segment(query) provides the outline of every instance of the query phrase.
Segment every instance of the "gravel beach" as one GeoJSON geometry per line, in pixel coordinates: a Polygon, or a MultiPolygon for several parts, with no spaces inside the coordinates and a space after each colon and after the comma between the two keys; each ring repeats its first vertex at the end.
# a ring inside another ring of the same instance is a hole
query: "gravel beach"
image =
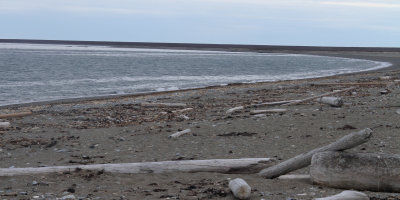
{"type": "MultiPolygon", "coordinates": [[[[9,122],[11,126],[7,128],[0,128],[0,168],[13,168],[116,163],[150,162],[176,160],[195,160],[239,158],[273,158],[275,164],[318,147],[326,145],[347,134],[367,128],[373,129],[373,136],[368,142],[348,151],[351,152],[400,153],[400,52],[320,51],[304,51],[288,52],[283,53],[296,53],[322,55],[367,59],[393,63],[391,67],[375,71],[312,79],[246,84],[237,84],[179,91],[90,99],[69,100],[0,107],[0,115],[5,114],[32,111],[29,116],[0,119],[9,122]],[[339,94],[344,103],[342,107],[333,107],[313,101],[308,101],[297,105],[253,107],[249,105],[278,101],[302,99],[350,87],[356,87],[351,91],[339,94]],[[250,111],[262,109],[283,109],[287,112],[252,115],[250,111]],[[168,135],[190,128],[191,132],[171,140],[168,135]],[[142,103],[180,103],[175,106],[146,106],[142,103]],[[244,105],[245,108],[232,113],[226,113],[228,109],[244,105]]],[[[99,171],[77,170],[72,172],[8,177],[0,177],[0,195],[2,199],[179,199],[235,199],[228,187],[228,179],[243,178],[252,188],[251,199],[311,199],[339,193],[343,190],[315,185],[308,181],[265,179],[255,174],[227,174],[203,172],[199,173],[122,174],[99,171]]],[[[373,199],[400,199],[400,194],[390,193],[380,193],[365,191],[373,199]]],[[[308,167],[293,172],[290,174],[308,174],[308,167]]]]}

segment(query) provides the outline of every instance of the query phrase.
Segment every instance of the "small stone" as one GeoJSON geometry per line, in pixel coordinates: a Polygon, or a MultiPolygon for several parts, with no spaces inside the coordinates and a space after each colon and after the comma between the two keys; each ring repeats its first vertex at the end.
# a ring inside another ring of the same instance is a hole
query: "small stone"
{"type": "Polygon", "coordinates": [[[37,181],[32,181],[32,185],[35,186],[39,184],[37,181]]]}
{"type": "Polygon", "coordinates": [[[395,112],[398,114],[400,114],[400,109],[399,109],[395,112]]]}
{"type": "Polygon", "coordinates": [[[28,195],[28,193],[26,192],[19,192],[20,195],[28,195]]]}
{"type": "Polygon", "coordinates": [[[390,90],[386,89],[379,92],[382,94],[389,94],[390,92],[390,90]]]}
{"type": "Polygon", "coordinates": [[[189,120],[190,118],[188,116],[184,115],[180,115],[179,118],[183,120],[189,120]]]}
{"type": "Polygon", "coordinates": [[[71,194],[72,195],[67,195],[60,198],[60,200],[67,200],[76,199],[76,197],[75,196],[71,194]]]}

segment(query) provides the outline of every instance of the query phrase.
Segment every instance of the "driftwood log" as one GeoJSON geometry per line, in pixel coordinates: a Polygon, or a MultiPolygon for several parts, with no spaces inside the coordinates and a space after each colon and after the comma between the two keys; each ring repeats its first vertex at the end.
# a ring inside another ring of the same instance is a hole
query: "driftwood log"
{"type": "Polygon", "coordinates": [[[286,174],[290,172],[310,165],[312,156],[316,153],[320,152],[329,151],[339,151],[349,149],[359,145],[368,141],[372,134],[372,130],[368,128],[360,131],[352,133],[341,138],[333,143],[330,144],[299,155],[276,165],[265,169],[259,172],[259,175],[266,178],[274,178],[286,174]]]}
{"type": "Polygon", "coordinates": [[[311,101],[315,99],[322,98],[320,97],[330,96],[341,93],[350,91],[355,89],[357,87],[352,87],[345,89],[327,93],[320,95],[307,98],[300,100],[296,100],[292,102],[285,104],[282,105],[288,106],[291,105],[295,105],[297,104],[306,102],[311,101]]]}
{"type": "Polygon", "coordinates": [[[22,112],[16,113],[4,114],[0,114],[0,119],[5,119],[9,118],[22,117],[30,115],[32,115],[32,112],[28,111],[30,112],[22,112]]]}
{"type": "Polygon", "coordinates": [[[323,185],[336,188],[363,190],[382,192],[400,192],[400,155],[379,154],[369,153],[358,153],[336,152],[324,152],[313,155],[310,171],[310,174],[313,182],[323,185]]]}
{"type": "Polygon", "coordinates": [[[364,193],[356,191],[348,190],[347,190],[332,196],[321,198],[317,198],[313,200],[369,200],[370,198],[364,193]]]}
{"type": "Polygon", "coordinates": [[[273,106],[287,104],[295,101],[297,100],[291,100],[289,101],[284,101],[270,102],[266,102],[257,104],[253,104],[249,107],[254,107],[269,106],[273,106]]]}
{"type": "Polygon", "coordinates": [[[278,177],[278,179],[283,180],[310,180],[311,178],[309,174],[292,174],[288,175],[283,175],[278,177]]]}
{"type": "Polygon", "coordinates": [[[172,111],[172,113],[179,113],[188,112],[193,110],[193,108],[184,108],[184,109],[172,111]]]}
{"type": "Polygon", "coordinates": [[[315,83],[310,85],[315,86],[387,86],[389,84],[398,84],[395,82],[362,82],[356,83],[353,82],[349,83],[315,83]]]}
{"type": "Polygon", "coordinates": [[[133,163],[105,164],[83,165],[60,166],[33,168],[0,168],[0,176],[12,176],[25,175],[42,174],[60,172],[72,172],[78,169],[85,170],[96,170],[113,173],[129,173],[133,174],[144,173],[158,173],[181,172],[208,172],[229,173],[233,173],[240,174],[238,173],[249,174],[254,173],[265,167],[272,165],[274,159],[268,158],[243,158],[241,159],[224,159],[202,160],[172,161],[153,162],[133,163]]]}
{"type": "Polygon", "coordinates": [[[185,130],[177,132],[168,136],[168,138],[175,138],[180,137],[180,136],[191,132],[191,129],[185,129],[185,130]]]}
{"type": "Polygon", "coordinates": [[[251,193],[251,188],[244,180],[240,178],[236,178],[236,179],[230,181],[228,185],[234,196],[239,199],[247,199],[250,197],[251,193]]]}
{"type": "Polygon", "coordinates": [[[250,114],[254,115],[266,113],[284,113],[288,110],[286,109],[269,109],[267,110],[254,110],[250,111],[250,114]]]}
{"type": "Polygon", "coordinates": [[[187,106],[185,103],[141,103],[140,105],[144,107],[179,107],[183,108],[187,106]]]}

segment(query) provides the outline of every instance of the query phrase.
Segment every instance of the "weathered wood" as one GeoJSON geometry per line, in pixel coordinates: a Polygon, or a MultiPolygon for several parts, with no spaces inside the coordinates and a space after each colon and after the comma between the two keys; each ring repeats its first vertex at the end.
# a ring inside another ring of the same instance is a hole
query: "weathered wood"
{"type": "Polygon", "coordinates": [[[140,105],[144,107],[185,107],[188,106],[184,103],[141,103],[140,105]]]}
{"type": "Polygon", "coordinates": [[[180,137],[180,136],[191,132],[191,129],[185,129],[185,130],[177,132],[168,136],[168,138],[175,138],[180,137]]]}
{"type": "Polygon", "coordinates": [[[292,105],[296,105],[297,104],[306,102],[311,101],[315,99],[322,98],[320,97],[330,96],[341,93],[353,90],[357,87],[352,87],[350,88],[345,89],[332,92],[327,93],[320,95],[307,98],[300,100],[296,100],[292,102],[286,104],[282,104],[286,106],[292,105]]]}
{"type": "Polygon", "coordinates": [[[278,179],[283,180],[311,180],[311,178],[309,174],[304,174],[294,175],[290,174],[292,175],[283,175],[278,177],[278,179]]]}
{"type": "Polygon", "coordinates": [[[356,83],[353,82],[349,83],[315,83],[310,85],[315,86],[387,86],[389,84],[396,84],[396,82],[362,82],[356,83]]]}
{"type": "Polygon", "coordinates": [[[254,115],[266,113],[284,113],[288,110],[286,109],[269,109],[267,110],[254,110],[250,111],[250,114],[254,115]]]}
{"type": "Polygon", "coordinates": [[[322,97],[317,99],[318,102],[330,105],[334,107],[341,107],[343,105],[343,101],[342,98],[338,97],[322,97]]]}
{"type": "Polygon", "coordinates": [[[369,200],[370,198],[364,193],[356,191],[348,190],[347,190],[332,196],[321,198],[317,198],[313,200],[369,200]]]}
{"type": "Polygon", "coordinates": [[[110,173],[129,173],[133,174],[142,173],[158,173],[181,172],[210,172],[244,174],[249,174],[254,173],[267,166],[271,166],[273,159],[267,158],[244,158],[240,159],[224,159],[202,160],[169,161],[155,162],[131,163],[107,164],[82,165],[60,166],[33,168],[0,168],[0,176],[10,176],[27,175],[42,174],[58,172],[71,172],[77,169],[90,170],[103,170],[110,173]]]}
{"type": "Polygon", "coordinates": [[[193,108],[186,108],[184,109],[172,111],[172,113],[179,113],[188,112],[193,110],[193,108]]]}
{"type": "Polygon", "coordinates": [[[8,127],[10,127],[10,123],[8,122],[0,122],[0,129],[10,128],[8,127]]]}
{"type": "Polygon", "coordinates": [[[229,183],[229,187],[235,197],[239,199],[248,199],[250,196],[251,192],[251,188],[244,180],[240,178],[236,178],[236,179],[230,181],[229,183]]]}
{"type": "Polygon", "coordinates": [[[284,101],[270,102],[266,102],[258,104],[253,104],[249,107],[255,107],[268,106],[272,106],[281,105],[289,103],[296,101],[297,100],[292,100],[288,101],[284,101]]]}
{"type": "Polygon", "coordinates": [[[226,113],[227,114],[229,114],[240,110],[244,109],[244,106],[237,106],[239,107],[235,107],[227,110],[226,113]]]}
{"type": "Polygon", "coordinates": [[[310,165],[312,156],[316,153],[320,152],[329,151],[339,151],[349,149],[359,145],[368,141],[372,134],[372,130],[368,128],[362,130],[358,132],[354,132],[341,138],[333,143],[330,144],[299,155],[276,165],[265,169],[259,172],[259,175],[266,178],[274,178],[286,174],[290,172],[310,165]]]}
{"type": "Polygon", "coordinates": [[[328,152],[323,152],[314,155],[311,163],[310,174],[313,182],[330,187],[348,189],[365,190],[381,192],[400,192],[400,155],[396,155],[367,153],[328,152]]]}
{"type": "Polygon", "coordinates": [[[9,118],[22,117],[32,115],[32,112],[28,111],[30,112],[22,112],[16,113],[4,114],[0,114],[0,119],[5,119],[9,118]]]}

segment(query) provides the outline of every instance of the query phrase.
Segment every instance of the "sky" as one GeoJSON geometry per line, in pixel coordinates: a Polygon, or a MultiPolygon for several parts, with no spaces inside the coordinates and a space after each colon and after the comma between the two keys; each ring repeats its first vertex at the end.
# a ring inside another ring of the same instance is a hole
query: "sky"
{"type": "Polygon", "coordinates": [[[0,38],[11,39],[83,40],[96,41],[160,42],[187,43],[240,44],[318,46],[396,47],[400,47],[400,0],[0,0],[0,38]]]}

